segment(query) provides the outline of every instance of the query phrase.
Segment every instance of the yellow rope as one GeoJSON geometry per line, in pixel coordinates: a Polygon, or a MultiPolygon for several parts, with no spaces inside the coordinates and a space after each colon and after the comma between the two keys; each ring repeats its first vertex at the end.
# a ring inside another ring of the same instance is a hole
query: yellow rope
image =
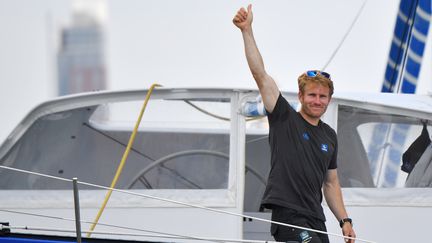
{"type": "MultiPolygon", "coordinates": [[[[122,171],[131,149],[134,141],[141,121],[148,102],[153,91],[155,87],[159,87],[162,85],[157,84],[153,84],[148,91],[143,105],[140,112],[139,116],[129,140],[128,144],[123,154],[123,156],[120,163],[118,167],[115,175],[112,181],[110,188],[116,188],[115,187],[122,171]]],[[[111,195],[113,190],[109,189],[105,197],[104,201],[95,219],[90,228],[89,232],[87,233],[87,237],[90,237],[100,218],[104,210],[111,195]]]]}

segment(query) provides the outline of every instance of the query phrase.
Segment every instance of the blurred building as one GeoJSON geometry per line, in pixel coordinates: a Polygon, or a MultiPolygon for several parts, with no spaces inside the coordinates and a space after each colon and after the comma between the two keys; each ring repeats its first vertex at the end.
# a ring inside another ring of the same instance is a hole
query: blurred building
{"type": "Polygon", "coordinates": [[[74,1],[74,11],[71,25],[65,27],[61,30],[61,34],[59,48],[57,56],[58,78],[58,95],[64,95],[82,92],[102,90],[107,89],[107,81],[105,55],[105,38],[103,21],[100,12],[104,12],[105,4],[101,1],[74,1]]]}

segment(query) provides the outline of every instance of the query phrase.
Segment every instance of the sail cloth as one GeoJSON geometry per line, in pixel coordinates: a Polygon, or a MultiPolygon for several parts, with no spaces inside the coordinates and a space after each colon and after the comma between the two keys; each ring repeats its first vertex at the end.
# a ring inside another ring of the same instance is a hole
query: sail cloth
{"type": "Polygon", "coordinates": [[[427,40],[428,32],[431,19],[431,0],[401,0],[394,31],[394,35],[391,46],[387,65],[385,73],[385,77],[381,92],[410,93],[415,93],[425,47],[427,40]]]}
{"type": "MultiPolygon", "coordinates": [[[[381,92],[398,93],[415,93],[424,51],[431,19],[431,0],[401,0],[397,17],[386,70],[381,92]]],[[[379,187],[393,187],[397,184],[402,155],[401,148],[405,147],[406,135],[409,125],[403,124],[394,125],[386,124],[377,124],[374,130],[369,149],[368,157],[372,161],[371,168],[373,174],[378,177],[375,184],[379,187]],[[388,162],[380,162],[385,164],[379,166],[381,153],[380,148],[386,144],[391,144],[388,153],[391,155],[388,162]],[[388,141],[382,139],[387,137],[388,141]],[[385,169],[380,171],[380,167],[385,169]]]]}

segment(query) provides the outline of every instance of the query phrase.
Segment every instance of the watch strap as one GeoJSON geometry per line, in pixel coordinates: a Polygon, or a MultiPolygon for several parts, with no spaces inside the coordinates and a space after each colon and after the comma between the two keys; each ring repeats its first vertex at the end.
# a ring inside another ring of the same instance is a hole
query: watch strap
{"type": "Polygon", "coordinates": [[[340,227],[342,228],[346,222],[349,222],[351,225],[352,227],[352,219],[350,218],[343,218],[345,219],[341,219],[339,222],[340,227]]]}

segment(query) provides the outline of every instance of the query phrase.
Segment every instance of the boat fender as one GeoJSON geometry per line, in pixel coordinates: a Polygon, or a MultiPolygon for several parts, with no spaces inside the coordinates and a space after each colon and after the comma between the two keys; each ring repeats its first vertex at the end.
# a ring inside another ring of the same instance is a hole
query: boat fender
{"type": "Polygon", "coordinates": [[[240,112],[242,115],[250,117],[263,116],[267,115],[261,96],[257,96],[255,100],[251,101],[247,101],[243,103],[242,103],[240,112]]]}

